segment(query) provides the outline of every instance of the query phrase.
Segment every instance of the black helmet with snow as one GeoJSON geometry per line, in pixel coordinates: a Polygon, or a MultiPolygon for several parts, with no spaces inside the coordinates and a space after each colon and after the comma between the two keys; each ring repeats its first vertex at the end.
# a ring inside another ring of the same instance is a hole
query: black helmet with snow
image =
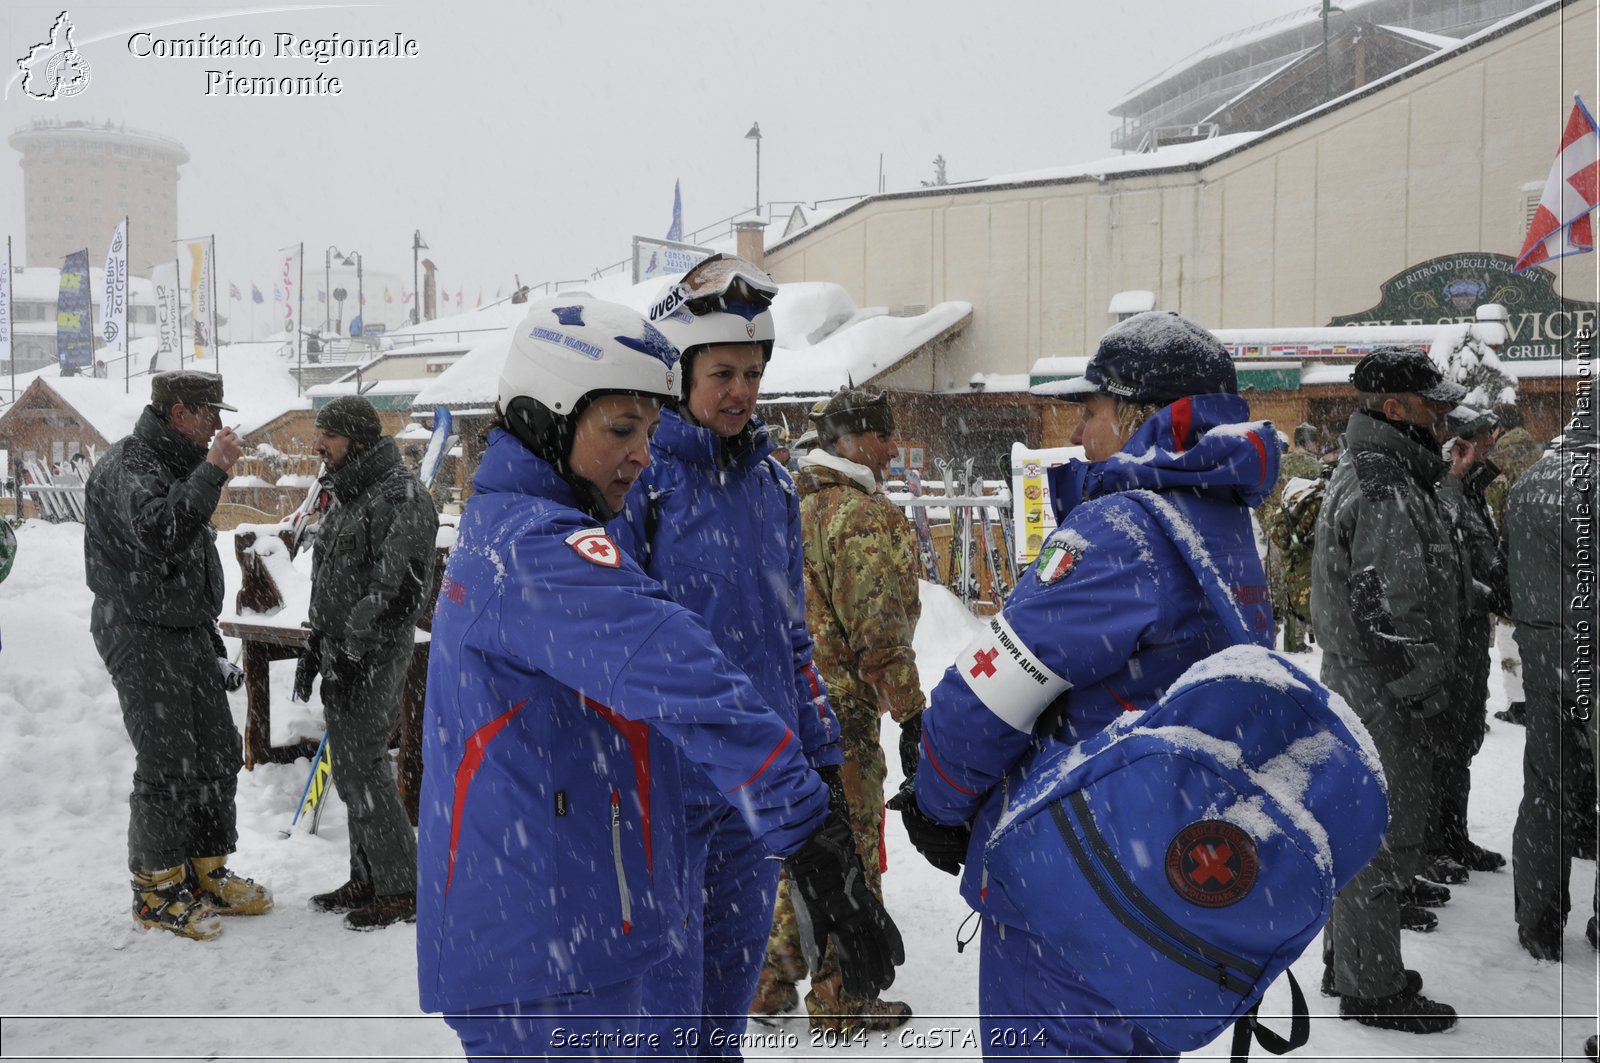
{"type": "Polygon", "coordinates": [[[650,308],[649,319],[683,354],[683,363],[680,367],[683,387],[687,390],[690,361],[700,347],[717,344],[760,344],[765,361],[772,357],[775,332],[770,306],[779,289],[765,270],[739,256],[717,253],[693,266],[682,278],[668,286],[650,308]]]}
{"type": "Polygon", "coordinates": [[[530,304],[528,314],[513,332],[511,347],[499,379],[498,404],[508,431],[532,452],[550,464],[591,502],[600,495],[597,489],[571,474],[569,460],[578,417],[596,397],[609,394],[630,394],[665,401],[675,397],[677,348],[637,312],[625,306],[587,297],[557,296],[530,304]]]}

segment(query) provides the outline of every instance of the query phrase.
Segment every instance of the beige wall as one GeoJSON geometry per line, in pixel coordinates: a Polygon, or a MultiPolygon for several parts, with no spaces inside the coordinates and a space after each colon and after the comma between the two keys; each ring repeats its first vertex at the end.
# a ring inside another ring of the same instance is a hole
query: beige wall
{"type": "MultiPolygon", "coordinates": [[[[842,284],[861,305],[900,308],[957,299],[974,303],[973,322],[931,366],[934,389],[963,388],[974,372],[1026,373],[1038,357],[1087,354],[1111,320],[1105,309],[1116,291],[1152,289],[1159,307],[1179,310],[1214,328],[1320,325],[1378,303],[1380,284],[1409,265],[1452,252],[1480,250],[1515,255],[1525,234],[1522,187],[1546,179],[1574,92],[1600,106],[1596,82],[1596,0],[1582,0],[1198,170],[872,200],[810,234],[768,251],[766,265],[780,281],[827,280],[842,284]]],[[[1594,254],[1555,263],[1556,290],[1571,299],[1600,299],[1594,254]]]]}

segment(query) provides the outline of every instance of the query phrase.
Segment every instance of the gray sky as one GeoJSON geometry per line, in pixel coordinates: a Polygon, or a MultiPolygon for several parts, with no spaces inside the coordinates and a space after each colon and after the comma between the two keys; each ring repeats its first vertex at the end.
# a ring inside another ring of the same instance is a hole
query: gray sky
{"type": "MultiPolygon", "coordinates": [[[[217,234],[220,283],[270,285],[275,248],[305,241],[307,293],[315,296],[326,246],[362,252],[368,267],[410,280],[412,231],[421,229],[445,290],[489,299],[518,273],[525,283],[577,278],[628,257],[631,235],[664,236],[670,220],[674,179],[682,180],[685,234],[755,205],[755,151],[745,132],[760,121],[762,201],[814,200],[873,192],[882,166],[886,191],[917,188],[942,153],[952,181],[1051,167],[1109,156],[1110,107],[1132,88],[1224,33],[1312,5],[1306,0],[826,0],[620,3],[613,0],[269,5],[220,0],[202,4],[93,1],[67,6],[92,74],[88,89],[70,100],[30,101],[12,81],[3,108],[6,134],[36,118],[112,120],[178,138],[192,155],[179,184],[179,235],[217,234]],[[406,36],[417,41],[418,57],[312,60],[272,56],[279,31],[301,38],[406,36]],[[138,58],[129,53],[128,36],[142,29],[161,39],[245,35],[262,41],[264,58],[138,58]],[[206,95],[208,68],[249,76],[338,76],[343,94],[294,98],[206,95]]],[[[63,4],[8,0],[0,10],[0,51],[8,78],[28,46],[46,37],[63,4]]],[[[0,164],[0,234],[24,243],[20,156],[8,147],[0,164]]]]}

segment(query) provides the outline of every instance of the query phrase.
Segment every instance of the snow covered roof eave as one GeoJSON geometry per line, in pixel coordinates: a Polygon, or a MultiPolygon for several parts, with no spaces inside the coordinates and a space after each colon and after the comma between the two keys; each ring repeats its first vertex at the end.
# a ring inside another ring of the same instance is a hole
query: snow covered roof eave
{"type": "Polygon", "coordinates": [[[972,320],[972,305],[964,302],[949,302],[931,307],[926,316],[932,316],[947,308],[957,316],[932,334],[919,339],[900,353],[876,364],[870,375],[838,380],[820,389],[815,379],[787,386],[778,385],[762,391],[761,401],[798,401],[821,392],[828,394],[848,385],[859,386],[871,385],[897,369],[903,368],[925,353],[960,334],[972,320]]]}

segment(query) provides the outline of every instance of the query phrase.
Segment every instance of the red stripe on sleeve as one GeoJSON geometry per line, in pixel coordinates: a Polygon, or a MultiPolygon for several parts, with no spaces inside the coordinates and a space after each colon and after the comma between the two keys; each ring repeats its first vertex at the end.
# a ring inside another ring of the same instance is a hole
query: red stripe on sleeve
{"type": "Polygon", "coordinates": [[[793,738],[793,733],[791,729],[786,728],[785,735],[754,774],[738,785],[725,792],[734,793],[749,785],[761,776],[793,738]]]}
{"type": "Polygon", "coordinates": [[[1186,448],[1192,425],[1192,405],[1190,397],[1185,397],[1171,404],[1171,417],[1174,449],[1174,453],[1181,454],[1186,448]]]}
{"type": "Polygon", "coordinates": [[[954,781],[942,768],[934,754],[924,732],[922,743],[922,748],[939,777],[954,789],[964,794],[975,796],[977,792],[962,786],[954,781]]]}
{"type": "Polygon", "coordinates": [[[456,772],[451,821],[451,830],[448,854],[448,868],[445,892],[448,896],[453,879],[464,805],[469,787],[485,756],[488,744],[521,710],[526,704],[525,700],[478,729],[468,740],[456,772]]]}

